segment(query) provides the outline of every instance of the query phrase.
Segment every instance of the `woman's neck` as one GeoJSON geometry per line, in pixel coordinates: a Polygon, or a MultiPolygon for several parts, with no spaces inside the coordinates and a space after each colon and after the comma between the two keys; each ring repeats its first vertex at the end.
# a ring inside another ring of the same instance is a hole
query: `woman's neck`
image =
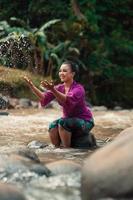
{"type": "Polygon", "coordinates": [[[71,84],[72,86],[73,80],[66,82],[64,82],[64,84],[66,88],[70,88],[71,84]]]}

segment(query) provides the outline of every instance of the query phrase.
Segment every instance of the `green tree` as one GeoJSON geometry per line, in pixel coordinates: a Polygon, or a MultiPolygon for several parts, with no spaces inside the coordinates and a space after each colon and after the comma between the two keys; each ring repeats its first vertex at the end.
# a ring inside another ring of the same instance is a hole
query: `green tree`
{"type": "MultiPolygon", "coordinates": [[[[6,20],[10,25],[10,29],[14,26],[18,28],[23,28],[27,31],[30,26],[31,29],[33,41],[41,40],[39,49],[43,52],[43,57],[44,65],[43,69],[45,74],[57,74],[59,64],[65,59],[68,58],[72,59],[78,63],[80,67],[80,81],[84,83],[89,95],[91,103],[99,105],[105,104],[110,107],[112,107],[116,105],[133,106],[133,84],[132,80],[133,76],[133,62],[132,58],[133,52],[133,43],[132,38],[133,26],[132,22],[133,14],[132,10],[133,4],[132,0],[68,0],[59,0],[55,1],[39,0],[37,1],[33,0],[12,2],[11,0],[1,0],[0,5],[0,20],[6,20]],[[44,30],[42,34],[38,33],[39,28],[44,24],[55,19],[60,19],[62,23],[57,23],[44,30]],[[20,21],[10,21],[11,17],[21,18],[22,20],[26,22],[26,26],[20,21]],[[45,45],[43,40],[47,43],[45,45]],[[35,36],[35,32],[38,34],[35,36]],[[25,9],[20,9],[22,7],[25,9]]],[[[5,37],[2,31],[0,28],[0,36],[5,37]]]]}

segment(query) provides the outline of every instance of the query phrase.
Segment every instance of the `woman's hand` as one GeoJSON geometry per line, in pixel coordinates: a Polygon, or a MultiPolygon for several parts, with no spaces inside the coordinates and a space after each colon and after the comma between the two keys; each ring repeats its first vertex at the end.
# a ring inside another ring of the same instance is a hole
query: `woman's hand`
{"type": "Polygon", "coordinates": [[[32,81],[26,76],[23,77],[23,78],[30,87],[33,87],[34,85],[32,81]]]}
{"type": "Polygon", "coordinates": [[[39,99],[40,100],[44,98],[44,95],[43,94],[33,83],[27,76],[24,76],[23,78],[26,82],[32,91],[39,99]]]}
{"type": "Polygon", "coordinates": [[[47,89],[48,90],[49,90],[53,91],[54,89],[54,82],[52,81],[48,82],[50,81],[44,80],[46,81],[41,81],[41,86],[47,89]]]}

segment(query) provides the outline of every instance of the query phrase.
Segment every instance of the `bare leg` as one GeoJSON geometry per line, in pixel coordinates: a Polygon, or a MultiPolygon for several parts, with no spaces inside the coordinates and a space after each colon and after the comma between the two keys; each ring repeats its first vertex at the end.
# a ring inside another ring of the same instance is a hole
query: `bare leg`
{"type": "Polygon", "coordinates": [[[54,147],[59,147],[61,142],[60,135],[59,137],[58,127],[50,129],[49,133],[50,139],[52,144],[56,146],[54,147]]]}
{"type": "Polygon", "coordinates": [[[71,132],[66,131],[62,126],[59,126],[59,134],[63,147],[68,148],[71,146],[71,132]]]}

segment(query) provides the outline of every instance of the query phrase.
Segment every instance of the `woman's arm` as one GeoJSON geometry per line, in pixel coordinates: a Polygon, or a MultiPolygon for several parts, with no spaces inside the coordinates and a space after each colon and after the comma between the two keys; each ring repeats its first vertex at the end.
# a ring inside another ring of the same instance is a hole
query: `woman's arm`
{"type": "Polygon", "coordinates": [[[58,101],[61,103],[64,103],[66,100],[66,95],[57,90],[54,86],[53,82],[52,81],[50,82],[46,81],[42,81],[41,84],[42,86],[51,91],[57,100],[58,101]]]}
{"type": "Polygon", "coordinates": [[[39,100],[43,99],[44,97],[43,93],[39,90],[27,76],[25,76],[23,77],[26,82],[35,95],[39,98],[39,100]]]}
{"type": "Polygon", "coordinates": [[[60,103],[65,103],[66,101],[66,95],[60,92],[54,88],[53,88],[52,92],[56,98],[60,103]]]}

